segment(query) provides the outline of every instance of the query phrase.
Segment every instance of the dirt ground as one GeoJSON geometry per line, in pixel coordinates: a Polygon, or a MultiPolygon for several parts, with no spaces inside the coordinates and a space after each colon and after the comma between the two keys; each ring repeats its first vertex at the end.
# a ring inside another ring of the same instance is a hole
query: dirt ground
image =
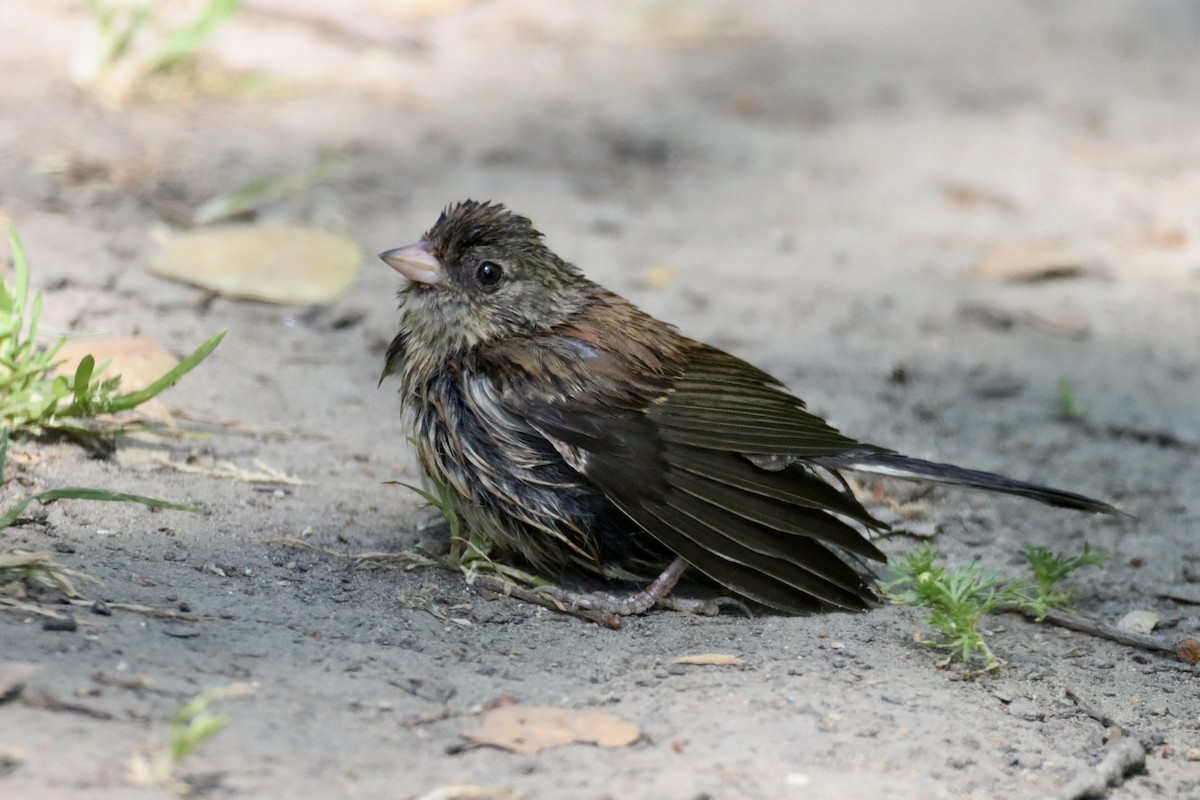
{"type": "MultiPolygon", "coordinates": [[[[1112,792],[1112,798],[1200,798],[1200,671],[1170,658],[1005,615],[985,621],[1004,670],[964,682],[913,639],[921,616],[899,607],[801,618],[649,614],[613,631],[513,601],[486,601],[448,570],[351,569],[344,558],[263,542],[291,536],[343,553],[412,551],[424,511],[411,493],[382,482],[417,478],[393,385],[376,386],[401,280],[372,254],[417,239],[445,204],[468,197],[499,200],[532,218],[555,250],[646,309],[773,372],[848,433],[907,452],[1039,480],[1116,501],[1137,518],[1096,518],[1021,502],[939,490],[924,495],[910,529],[932,532],[951,559],[1013,573],[1025,542],[1077,552],[1085,541],[1112,554],[1105,568],[1079,573],[1078,609],[1113,623],[1134,608],[1158,612],[1165,636],[1200,636],[1200,577],[1200,362],[1200,5],[1146,0],[761,2],[251,2],[211,43],[219,62],[292,82],[283,97],[104,106],[72,84],[68,65],[89,39],[83,3],[0,1],[0,215],[21,232],[51,329],[78,335],[147,334],[181,355],[220,329],[229,333],[218,351],[165,398],[194,417],[241,422],[171,446],[169,457],[202,470],[137,469],[138,457],[99,458],[73,443],[16,442],[5,495],[67,485],[109,487],[200,505],[203,515],[79,501],[32,507],[21,524],[0,533],[3,548],[43,549],[103,582],[85,596],[203,614],[200,623],[77,608],[78,632],[47,631],[33,615],[0,613],[0,661],[40,664],[22,698],[0,705],[0,797],[134,799],[171,793],[126,783],[131,754],[163,747],[174,710],[205,688],[250,682],[254,692],[216,705],[229,724],[179,767],[207,796],[259,798],[1044,798],[1103,753],[1105,729],[1063,696],[1073,688],[1120,723],[1156,738],[1145,768],[1112,792]],[[362,274],[349,294],[320,309],[227,300],[146,274],[144,260],[208,198],[255,178],[310,166],[323,152],[339,156],[307,216],[347,232],[363,247],[362,274]],[[481,708],[499,701],[614,712],[642,730],[637,744],[611,750],[576,744],[529,756],[462,745],[481,708]],[[997,249],[1033,241],[1059,246],[1084,269],[1076,278],[1014,284],[981,279],[976,266],[997,249]],[[258,484],[204,473],[214,461],[278,470],[302,482],[258,484]],[[717,652],[740,656],[742,667],[673,665],[678,656],[717,652]],[[1083,418],[1063,416],[1059,381],[1069,381],[1083,418]]],[[[912,489],[888,485],[877,511],[912,489]]],[[[913,542],[895,538],[882,546],[899,555],[913,542]]]]}

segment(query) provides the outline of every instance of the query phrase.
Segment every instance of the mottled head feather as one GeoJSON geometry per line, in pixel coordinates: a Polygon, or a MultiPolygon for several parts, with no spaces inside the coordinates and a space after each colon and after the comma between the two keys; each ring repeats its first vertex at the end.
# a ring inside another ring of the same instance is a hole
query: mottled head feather
{"type": "Polygon", "coordinates": [[[434,254],[445,264],[454,264],[462,253],[474,247],[485,246],[504,246],[516,254],[532,248],[542,248],[541,240],[543,235],[535,229],[529,219],[509,211],[503,204],[488,201],[480,202],[468,199],[444,209],[436,222],[423,238],[432,244],[434,254]]]}

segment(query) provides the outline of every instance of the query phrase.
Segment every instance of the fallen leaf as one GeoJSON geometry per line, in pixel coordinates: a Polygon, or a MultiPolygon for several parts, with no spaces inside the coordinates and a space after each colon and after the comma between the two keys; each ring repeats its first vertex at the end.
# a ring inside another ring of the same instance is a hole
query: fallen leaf
{"type": "Polygon", "coordinates": [[[658,289],[665,288],[673,282],[676,276],[676,271],[673,267],[663,264],[655,264],[646,268],[643,273],[642,278],[643,282],[647,288],[654,289],[658,289]]]}
{"type": "MultiPolygon", "coordinates": [[[[80,361],[87,355],[92,355],[98,368],[106,362],[112,362],[102,371],[105,376],[121,375],[121,392],[139,391],[147,387],[178,364],[178,359],[155,341],[145,337],[122,338],[69,341],[60,348],[56,357],[64,362],[55,370],[56,374],[73,375],[80,361]]],[[[102,373],[98,369],[93,377],[97,377],[102,373]]]]}
{"type": "Polygon", "coordinates": [[[741,659],[730,654],[716,653],[706,653],[702,654],[684,656],[674,659],[672,663],[691,665],[714,666],[742,666],[746,663],[741,659]]]}
{"type": "Polygon", "coordinates": [[[1077,257],[1057,246],[1034,242],[1003,246],[987,254],[976,268],[976,275],[987,280],[1010,282],[1032,282],[1052,279],[1076,277],[1083,273],[1084,267],[1077,257]]]}
{"type": "Polygon", "coordinates": [[[985,204],[1001,210],[1010,211],[1014,209],[1015,205],[1013,201],[1002,195],[972,185],[954,182],[945,182],[940,187],[944,199],[950,204],[959,208],[970,209],[985,204]]]}
{"type": "Polygon", "coordinates": [[[1148,233],[1148,238],[1153,245],[1166,249],[1184,249],[1188,243],[1187,233],[1179,227],[1161,227],[1151,229],[1148,233]]]}
{"type": "Polygon", "coordinates": [[[1151,611],[1139,610],[1129,611],[1116,625],[1121,630],[1133,633],[1148,634],[1152,632],[1160,619],[1159,615],[1151,611]]]}
{"type": "Polygon", "coordinates": [[[471,741],[529,755],[550,748],[572,743],[587,743],[609,748],[628,746],[642,735],[635,725],[611,713],[594,711],[578,711],[561,708],[508,705],[499,707],[485,713],[477,730],[465,735],[471,741]]]}
{"type": "Polygon", "coordinates": [[[170,242],[151,259],[146,268],[154,274],[187,282],[229,296],[282,304],[312,304],[330,301],[348,289],[357,275],[360,257],[357,245],[342,237],[314,229],[290,226],[225,226],[186,234],[170,242]]]}
{"type": "MultiPolygon", "coordinates": [[[[119,338],[69,341],[60,348],[56,356],[61,362],[53,372],[57,375],[73,376],[81,360],[87,355],[93,355],[97,369],[92,378],[121,376],[119,392],[125,393],[143,390],[178,365],[178,359],[155,341],[146,337],[119,338]]],[[[173,426],[175,421],[166,406],[156,397],[138,406],[135,411],[142,416],[173,426]]]]}

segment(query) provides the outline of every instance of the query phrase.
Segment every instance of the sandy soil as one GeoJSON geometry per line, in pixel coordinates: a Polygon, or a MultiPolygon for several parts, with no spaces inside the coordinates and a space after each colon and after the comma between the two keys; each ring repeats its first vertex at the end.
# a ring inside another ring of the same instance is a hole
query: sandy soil
{"type": "Polygon", "coordinates": [[[181,766],[215,796],[408,798],[456,784],[510,790],[528,798],[1043,798],[1103,752],[1104,729],[1063,697],[1073,687],[1125,725],[1158,737],[1144,770],[1111,794],[1119,799],[1200,797],[1197,671],[1161,656],[1006,616],[987,620],[1005,670],[963,682],[911,639],[920,617],[900,608],[802,618],[649,614],[615,632],[518,603],[484,601],[450,571],[351,570],[342,559],[263,543],[289,535],[346,553],[412,550],[423,511],[409,493],[381,482],[416,477],[393,386],[375,389],[399,280],[370,254],[416,239],[445,203],[469,197],[499,199],[533,218],[556,250],[650,311],[771,370],[847,432],[903,451],[1038,479],[1118,501],[1138,519],[1099,519],[1008,500],[933,491],[911,528],[934,530],[951,558],[1011,571],[1024,542],[1077,550],[1086,541],[1113,554],[1107,567],[1080,575],[1079,608],[1113,622],[1132,608],[1158,611],[1169,636],[1198,635],[1199,608],[1161,595],[1199,596],[1200,453],[1200,12],[1195,4],[1163,2],[848,2],[559,3],[497,0],[413,17],[398,3],[254,3],[212,43],[222,61],[311,86],[266,102],[210,100],[109,110],[71,84],[67,64],[89,35],[82,3],[0,3],[0,213],[19,228],[46,299],[47,324],[78,335],[146,333],[181,354],[218,330],[230,331],[217,353],[166,398],[192,415],[247,423],[176,447],[173,458],[275,467],[304,483],[260,485],[170,470],[141,471],[70,444],[18,443],[7,491],[78,484],[136,491],[202,505],[203,516],[73,501],[30,510],[23,524],[0,533],[2,546],[43,550],[104,582],[87,596],[202,613],[206,621],[189,624],[118,611],[74,633],[45,631],[38,619],[0,613],[0,660],[42,664],[27,690],[80,706],[77,711],[0,705],[0,796],[17,798],[154,797],[122,780],[131,751],[163,743],[173,711],[204,687],[253,682],[255,693],[219,704],[230,725],[181,766]],[[342,158],[318,194],[316,215],[362,242],[364,269],[352,292],[323,309],[285,308],[216,298],[144,273],[144,259],[207,198],[254,178],[309,165],[323,151],[342,158]],[[609,751],[577,744],[531,756],[460,746],[480,707],[506,696],[521,703],[613,711],[642,728],[638,744],[609,751]],[[980,280],[974,266],[996,248],[1034,240],[1060,245],[1087,267],[1081,278],[1015,285],[980,280]],[[744,668],[680,667],[675,657],[712,651],[740,655],[744,668]],[[1067,378],[1086,416],[1078,422],[1060,415],[1057,385],[1067,378]],[[112,685],[142,675],[145,688],[112,685]]]}

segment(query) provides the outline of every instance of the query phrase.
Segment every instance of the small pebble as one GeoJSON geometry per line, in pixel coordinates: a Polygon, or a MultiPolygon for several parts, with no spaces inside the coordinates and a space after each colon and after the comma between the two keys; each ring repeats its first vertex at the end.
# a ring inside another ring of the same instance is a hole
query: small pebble
{"type": "Polygon", "coordinates": [[[63,618],[49,618],[43,621],[42,629],[46,631],[71,632],[77,631],[78,625],[75,619],[71,615],[63,618]]]}
{"type": "Polygon", "coordinates": [[[94,601],[90,609],[92,613],[102,616],[112,616],[112,610],[105,601],[97,599],[99,600],[94,601]]]}

